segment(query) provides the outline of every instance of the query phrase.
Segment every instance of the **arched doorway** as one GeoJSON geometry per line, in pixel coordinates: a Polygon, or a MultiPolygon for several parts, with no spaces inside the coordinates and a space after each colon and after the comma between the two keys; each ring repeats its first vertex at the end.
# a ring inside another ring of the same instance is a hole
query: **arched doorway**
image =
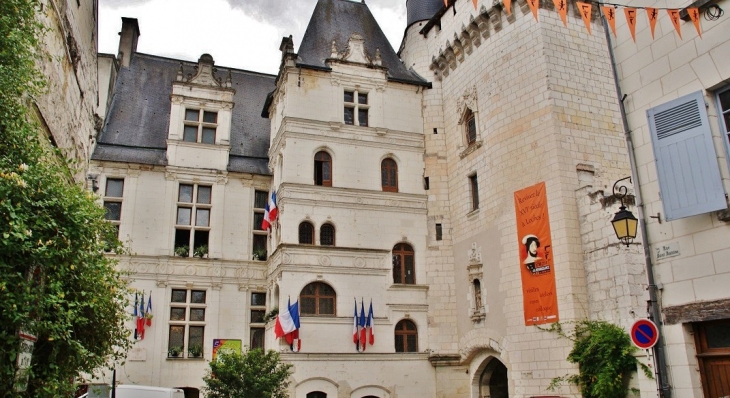
{"type": "Polygon", "coordinates": [[[508,385],[507,368],[497,359],[493,358],[484,369],[480,376],[480,383],[479,385],[480,397],[499,398],[509,398],[508,385]]]}

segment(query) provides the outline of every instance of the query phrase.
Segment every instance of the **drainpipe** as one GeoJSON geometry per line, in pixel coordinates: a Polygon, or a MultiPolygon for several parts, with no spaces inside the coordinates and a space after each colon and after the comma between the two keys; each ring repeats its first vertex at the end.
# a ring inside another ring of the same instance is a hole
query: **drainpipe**
{"type": "Polygon", "coordinates": [[[639,176],[636,168],[635,153],[624,105],[624,97],[621,90],[617,73],[614,53],[611,43],[609,28],[605,17],[599,7],[599,13],[601,17],[607,43],[620,111],[629,157],[632,178],[636,183],[635,196],[644,254],[648,282],[649,300],[648,306],[649,318],[655,322],[659,329],[659,337],[657,343],[653,348],[653,353],[659,398],[671,398],[671,387],[668,382],[663,333],[663,325],[657,295],[657,287],[655,283],[650,249],[644,213],[644,206],[641,196],[639,176]]]}

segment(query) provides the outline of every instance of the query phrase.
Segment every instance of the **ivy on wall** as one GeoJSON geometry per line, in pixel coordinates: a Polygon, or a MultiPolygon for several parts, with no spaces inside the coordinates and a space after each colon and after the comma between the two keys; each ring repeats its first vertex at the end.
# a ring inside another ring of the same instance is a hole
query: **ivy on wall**
{"type": "Polygon", "coordinates": [[[566,331],[562,323],[553,323],[550,328],[539,328],[557,334],[561,337],[573,341],[573,348],[566,359],[570,362],[577,364],[579,368],[578,374],[570,374],[552,379],[548,389],[553,391],[565,383],[577,386],[584,398],[615,398],[626,397],[629,392],[638,393],[635,389],[629,389],[628,382],[632,374],[640,368],[648,378],[653,379],[652,371],[633,355],[638,349],[633,345],[628,334],[620,326],[601,320],[583,320],[572,323],[575,327],[570,331],[566,331]]]}
{"type": "Polygon", "coordinates": [[[38,62],[50,62],[47,56],[39,53],[39,42],[45,30],[36,16],[41,9],[39,0],[1,0],[0,5],[0,397],[49,397],[72,396],[79,373],[91,373],[103,366],[124,357],[129,345],[129,331],[126,327],[127,284],[104,251],[121,251],[115,228],[105,220],[104,211],[94,196],[72,181],[68,164],[47,141],[34,117],[31,106],[33,98],[45,92],[44,78],[36,67],[38,62]],[[16,391],[16,372],[20,346],[20,330],[36,336],[26,391],[16,391]]]}

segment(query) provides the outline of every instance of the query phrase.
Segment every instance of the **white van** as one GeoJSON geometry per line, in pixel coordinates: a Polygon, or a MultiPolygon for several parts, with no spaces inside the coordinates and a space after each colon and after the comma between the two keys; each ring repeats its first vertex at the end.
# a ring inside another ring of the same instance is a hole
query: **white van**
{"type": "Polygon", "coordinates": [[[116,398],[184,398],[184,392],[182,389],[135,385],[118,385],[116,388],[116,398]]]}

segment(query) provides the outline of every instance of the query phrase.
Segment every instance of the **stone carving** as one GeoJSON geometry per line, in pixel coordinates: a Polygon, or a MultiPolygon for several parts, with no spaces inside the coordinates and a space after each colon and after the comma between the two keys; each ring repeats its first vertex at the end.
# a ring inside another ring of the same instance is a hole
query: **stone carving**
{"type": "Polygon", "coordinates": [[[471,248],[468,252],[468,256],[470,264],[481,264],[482,262],[481,251],[481,247],[477,247],[476,242],[473,242],[471,248]]]}
{"type": "Polygon", "coordinates": [[[329,266],[331,265],[331,261],[330,257],[325,255],[326,256],[321,256],[319,260],[320,265],[325,266],[329,266]]]}
{"type": "Polygon", "coordinates": [[[238,268],[235,273],[236,277],[237,278],[241,278],[246,279],[250,277],[249,269],[241,267],[242,268],[238,268]]]}
{"type": "Polygon", "coordinates": [[[354,32],[349,38],[347,48],[344,55],[342,57],[343,60],[351,62],[369,64],[371,62],[365,51],[364,44],[364,40],[362,36],[354,32]]]}
{"type": "Polygon", "coordinates": [[[214,61],[211,55],[207,54],[202,54],[198,61],[197,71],[196,75],[189,79],[189,83],[197,84],[207,86],[220,87],[222,86],[220,80],[214,76],[214,61]]]}
{"type": "Polygon", "coordinates": [[[365,260],[361,257],[357,257],[354,262],[354,266],[358,268],[363,268],[367,265],[366,264],[365,260]]]}
{"type": "Polygon", "coordinates": [[[225,277],[226,273],[224,268],[221,266],[216,266],[208,268],[208,276],[215,277],[225,277]]]}
{"type": "Polygon", "coordinates": [[[184,272],[186,275],[191,276],[196,275],[197,271],[196,267],[192,265],[188,265],[185,269],[184,272]]]}
{"type": "Polygon", "coordinates": [[[470,88],[467,88],[464,93],[457,101],[457,114],[462,118],[459,122],[459,124],[463,123],[463,117],[466,113],[467,108],[473,112],[477,112],[477,93],[476,84],[470,88]]]}
{"type": "Polygon", "coordinates": [[[173,274],[174,270],[174,268],[172,265],[168,264],[164,263],[166,264],[158,264],[156,268],[156,273],[161,274],[173,274]]]}
{"type": "Polygon", "coordinates": [[[287,253],[284,253],[282,256],[282,263],[285,264],[291,264],[293,260],[291,255],[287,253]]]}

